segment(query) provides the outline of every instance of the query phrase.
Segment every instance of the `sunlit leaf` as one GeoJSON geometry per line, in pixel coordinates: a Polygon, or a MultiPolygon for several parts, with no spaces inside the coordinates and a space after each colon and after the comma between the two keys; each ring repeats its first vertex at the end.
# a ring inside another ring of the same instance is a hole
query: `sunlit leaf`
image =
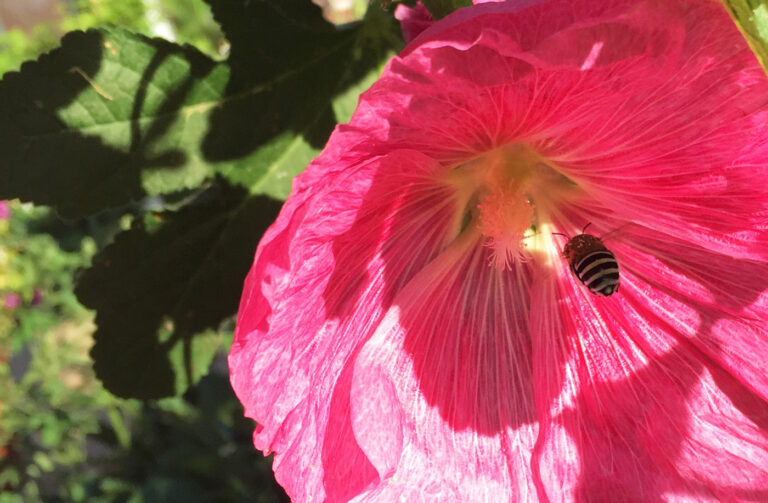
{"type": "Polygon", "coordinates": [[[372,82],[378,74],[381,64],[400,44],[398,29],[392,17],[380,9],[371,9],[364,21],[337,28],[322,19],[320,8],[306,0],[207,0],[232,46],[228,60],[233,70],[227,86],[227,95],[232,97],[229,106],[217,108],[211,117],[211,128],[204,145],[204,152],[210,161],[229,161],[220,170],[230,181],[248,186],[255,193],[262,193],[284,199],[290,191],[291,181],[321,149],[336,122],[348,118],[346,111],[343,117],[335,117],[334,99],[353,90],[355,103],[360,90],[360,82],[372,82]],[[221,135],[221,130],[227,130],[229,134],[221,135]]]}
{"type": "Polygon", "coordinates": [[[4,159],[0,175],[0,198],[17,198],[55,206],[66,217],[82,216],[155,194],[166,194],[194,188],[218,173],[256,193],[286,198],[293,178],[321,148],[336,122],[331,101],[376,69],[395,44],[393,24],[383,15],[339,30],[323,20],[314,6],[301,0],[311,7],[290,11],[274,2],[212,2],[233,45],[230,60],[218,64],[195,49],[114,29],[72,33],[63,39],[61,47],[0,80],[0,153],[4,159]]]}
{"type": "Polygon", "coordinates": [[[61,47],[36,61],[24,64],[20,71],[6,74],[0,84],[0,152],[4,161],[0,174],[0,198],[19,198],[53,206],[66,216],[80,216],[142,198],[147,194],[170,192],[199,185],[211,173],[200,155],[199,144],[208,127],[207,114],[222,98],[229,73],[228,66],[215,63],[194,49],[140,36],[119,29],[71,33],[63,39],[61,47]]]}

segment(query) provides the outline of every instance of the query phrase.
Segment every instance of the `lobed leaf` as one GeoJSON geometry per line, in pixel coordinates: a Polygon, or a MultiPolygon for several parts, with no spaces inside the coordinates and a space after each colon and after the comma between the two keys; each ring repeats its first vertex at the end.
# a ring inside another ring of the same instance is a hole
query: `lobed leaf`
{"type": "Polygon", "coordinates": [[[251,196],[244,189],[218,184],[201,195],[198,201],[178,211],[159,214],[150,218],[163,220],[152,225],[143,224],[122,233],[94,259],[92,267],[84,272],[79,279],[76,292],[82,303],[96,311],[95,345],[92,350],[96,373],[110,391],[121,397],[154,398],[180,393],[204,374],[218,346],[215,330],[221,321],[233,313],[258,239],[277,214],[280,204],[264,196],[251,196]]]}
{"type": "Polygon", "coordinates": [[[70,33],[59,48],[0,80],[0,152],[5,162],[0,171],[0,198],[19,198],[53,206],[65,217],[80,217],[157,195],[165,210],[117,235],[113,243],[96,255],[92,267],[81,274],[76,291],[81,302],[96,311],[97,330],[92,355],[97,373],[109,390],[122,397],[156,398],[180,393],[204,373],[218,345],[215,329],[235,312],[242,283],[258,240],[278,211],[277,199],[288,197],[293,176],[301,171],[322,146],[339,118],[347,120],[361,90],[377,76],[383,61],[400,42],[396,22],[382,10],[372,9],[364,22],[338,28],[324,21],[318,8],[306,0],[208,0],[232,46],[228,60],[220,63],[191,48],[114,28],[70,33]],[[211,185],[190,204],[183,198],[211,185]],[[170,201],[182,198],[178,211],[169,211],[170,201]]]}
{"type": "Polygon", "coordinates": [[[0,84],[0,152],[4,161],[0,177],[0,199],[17,198],[54,206],[63,216],[72,217],[90,214],[153,194],[176,191],[198,185],[210,174],[197,146],[207,128],[207,112],[221,100],[229,72],[227,65],[216,63],[190,47],[182,47],[157,39],[151,39],[119,29],[69,33],[62,41],[61,47],[33,62],[24,63],[20,71],[6,74],[0,84]]]}
{"type": "Polygon", "coordinates": [[[220,172],[232,182],[249,186],[253,192],[284,199],[290,191],[291,181],[321,149],[337,121],[334,108],[335,99],[361,81],[379,74],[381,62],[400,46],[398,28],[392,17],[383,11],[372,8],[363,22],[338,28],[323,20],[319,7],[306,0],[207,0],[232,45],[229,60],[232,70],[226,93],[231,97],[229,106],[216,108],[211,117],[211,128],[202,148],[209,161],[229,161],[220,165],[220,172]],[[217,134],[227,128],[229,135],[217,134]]]}
{"type": "Polygon", "coordinates": [[[316,7],[306,0],[245,2],[210,1],[233,45],[228,62],[215,62],[195,49],[115,29],[74,32],[65,37],[60,48],[4,76],[0,84],[0,153],[5,161],[0,176],[0,198],[17,198],[54,206],[65,217],[79,217],[154,195],[194,188],[218,173],[254,192],[287,198],[292,180],[324,144],[336,122],[332,105],[333,99],[377,68],[395,44],[393,23],[383,16],[339,30],[324,21],[316,7]]]}

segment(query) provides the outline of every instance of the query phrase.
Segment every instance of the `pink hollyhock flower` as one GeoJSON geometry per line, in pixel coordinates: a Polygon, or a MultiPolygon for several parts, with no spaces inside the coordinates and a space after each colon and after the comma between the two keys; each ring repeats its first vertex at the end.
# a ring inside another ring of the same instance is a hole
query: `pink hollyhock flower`
{"type": "Polygon", "coordinates": [[[0,220],[6,220],[10,218],[11,216],[11,210],[8,204],[8,201],[4,200],[0,200],[0,220]]]}
{"type": "Polygon", "coordinates": [[[768,167],[768,79],[722,7],[717,2],[570,1],[490,3],[462,9],[429,27],[386,67],[380,80],[364,95],[350,124],[338,127],[322,154],[298,178],[280,216],[261,241],[246,282],[230,362],[232,383],[249,417],[256,419],[255,446],[274,455],[275,476],[295,501],[363,502],[648,501],[768,501],[768,167]],[[608,298],[591,294],[570,271],[562,252],[565,241],[590,223],[621,265],[621,289],[608,298]]]}

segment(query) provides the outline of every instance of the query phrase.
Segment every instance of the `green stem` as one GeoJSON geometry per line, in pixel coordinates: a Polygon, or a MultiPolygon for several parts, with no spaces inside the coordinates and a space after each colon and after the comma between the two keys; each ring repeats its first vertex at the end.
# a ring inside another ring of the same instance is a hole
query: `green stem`
{"type": "Polygon", "coordinates": [[[131,440],[131,436],[120,413],[116,407],[112,406],[107,409],[107,414],[118,441],[120,447],[126,450],[130,448],[131,440]]]}

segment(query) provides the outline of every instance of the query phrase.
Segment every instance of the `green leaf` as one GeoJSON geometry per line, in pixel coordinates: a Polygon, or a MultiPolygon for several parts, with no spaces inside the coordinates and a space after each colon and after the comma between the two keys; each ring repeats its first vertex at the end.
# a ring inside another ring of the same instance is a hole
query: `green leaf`
{"type": "Polygon", "coordinates": [[[323,146],[335,123],[333,99],[372,74],[399,43],[395,20],[375,8],[365,21],[337,29],[323,20],[317,7],[306,0],[252,1],[210,0],[213,8],[231,42],[231,56],[226,63],[217,63],[194,49],[112,28],[71,33],[63,39],[61,47],[5,76],[0,83],[0,152],[4,161],[0,176],[0,198],[17,198],[54,206],[65,217],[79,217],[150,196],[193,189],[217,173],[253,192],[284,199],[290,191],[291,181],[323,146]]]}
{"type": "Polygon", "coordinates": [[[444,17],[459,8],[472,5],[472,0],[422,0],[424,5],[436,20],[444,17]]]}
{"type": "Polygon", "coordinates": [[[95,344],[91,352],[97,375],[111,392],[121,397],[156,398],[180,393],[204,374],[219,343],[218,338],[212,331],[234,311],[258,239],[277,214],[279,203],[263,196],[251,196],[243,189],[216,183],[195,202],[175,213],[168,212],[149,217],[150,222],[117,235],[115,241],[94,258],[93,266],[81,275],[76,291],[79,299],[87,306],[97,310],[95,344]]]}
{"type": "Polygon", "coordinates": [[[308,0],[207,0],[232,46],[228,61],[233,70],[227,86],[228,106],[217,108],[211,118],[211,129],[205,140],[204,152],[210,161],[229,161],[218,168],[230,181],[250,187],[253,193],[264,193],[277,198],[287,198],[293,176],[299,173],[324,145],[338,118],[334,114],[334,100],[362,81],[372,82],[379,73],[382,62],[402,45],[399,29],[393,17],[380,9],[370,9],[364,21],[338,28],[325,21],[319,8],[308,0]],[[228,127],[228,136],[216,133],[228,127]]]}
{"type": "Polygon", "coordinates": [[[723,3],[734,19],[737,25],[764,68],[768,71],[768,0],[723,0],[723,3]]]}
{"type": "Polygon", "coordinates": [[[338,28],[325,22],[309,0],[210,0],[214,13],[232,44],[228,61],[216,63],[196,50],[114,29],[72,33],[65,37],[61,47],[0,81],[0,152],[5,162],[0,171],[0,198],[16,197],[54,206],[66,217],[86,215],[160,193],[164,211],[122,233],[94,259],[93,266],[80,276],[76,292],[81,302],[96,311],[97,330],[92,354],[97,374],[108,389],[119,396],[153,398],[180,393],[204,373],[218,344],[216,327],[235,312],[244,277],[261,234],[277,213],[278,203],[263,195],[286,198],[293,179],[324,144],[338,118],[348,119],[360,91],[377,77],[385,58],[402,43],[396,21],[381,9],[372,9],[363,22],[338,28]],[[199,195],[188,205],[189,194],[199,195]],[[171,213],[171,201],[180,202],[171,213]]]}
{"type": "Polygon", "coordinates": [[[340,123],[345,123],[349,121],[358,104],[360,94],[369,88],[379,77],[383,68],[383,63],[382,67],[374,69],[342,93],[336,96],[332,103],[332,108],[337,121],[340,123]]]}
{"type": "Polygon", "coordinates": [[[152,194],[176,191],[198,185],[211,173],[200,155],[199,144],[207,128],[207,112],[221,100],[229,75],[228,66],[215,63],[194,49],[113,29],[70,33],[63,39],[61,47],[33,62],[25,63],[20,71],[6,74],[0,84],[0,152],[4,161],[0,177],[0,198],[18,198],[55,206],[63,215],[71,217],[89,214],[152,194]]]}

